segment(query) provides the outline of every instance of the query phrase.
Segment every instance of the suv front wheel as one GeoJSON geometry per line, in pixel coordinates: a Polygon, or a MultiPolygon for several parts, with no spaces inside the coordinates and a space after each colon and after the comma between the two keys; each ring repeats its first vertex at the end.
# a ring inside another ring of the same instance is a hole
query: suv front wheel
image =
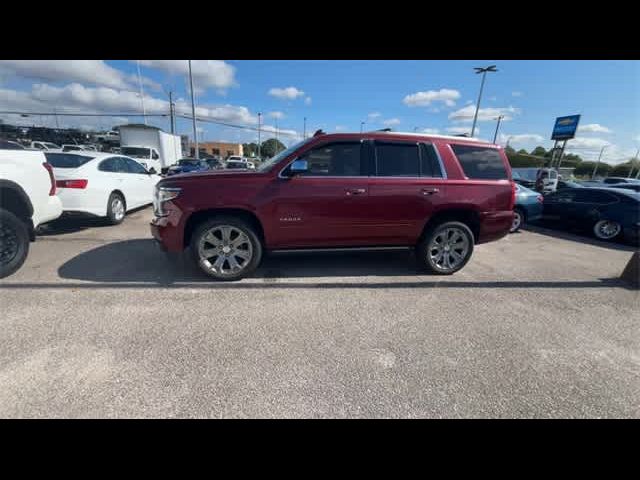
{"type": "Polygon", "coordinates": [[[418,246],[417,253],[420,264],[433,273],[443,275],[450,275],[463,268],[472,256],[474,245],[474,236],[468,226],[463,223],[455,221],[448,221],[435,226],[427,230],[422,241],[418,246]]]}
{"type": "Polygon", "coordinates": [[[0,209],[0,278],[4,278],[14,273],[21,267],[28,255],[30,238],[28,229],[22,221],[12,213],[4,209],[0,209]]]}
{"type": "Polygon", "coordinates": [[[232,217],[218,217],[207,221],[198,226],[192,237],[190,245],[194,260],[204,273],[219,280],[238,280],[252,273],[259,265],[262,255],[262,245],[252,227],[240,219],[232,217]]]}

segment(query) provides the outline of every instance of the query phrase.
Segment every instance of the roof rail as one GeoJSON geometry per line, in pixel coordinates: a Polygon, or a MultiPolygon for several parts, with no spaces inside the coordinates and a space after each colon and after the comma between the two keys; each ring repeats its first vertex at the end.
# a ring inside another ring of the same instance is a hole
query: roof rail
{"type": "Polygon", "coordinates": [[[382,132],[391,132],[392,130],[392,129],[388,127],[386,128],[385,128],[377,130],[377,131],[382,132]]]}
{"type": "Polygon", "coordinates": [[[313,137],[319,136],[320,135],[324,135],[325,133],[322,129],[318,129],[314,134],[313,137]]]}

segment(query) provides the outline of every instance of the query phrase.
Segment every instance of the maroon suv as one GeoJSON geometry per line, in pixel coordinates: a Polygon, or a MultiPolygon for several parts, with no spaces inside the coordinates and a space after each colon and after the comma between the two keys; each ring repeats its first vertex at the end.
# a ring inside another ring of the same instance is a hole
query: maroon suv
{"type": "Polygon", "coordinates": [[[205,273],[217,279],[234,280],[248,275],[259,265],[264,251],[350,249],[415,248],[420,263],[435,274],[451,274],[461,269],[470,259],[474,245],[499,239],[507,234],[512,224],[515,190],[508,161],[501,147],[469,138],[384,132],[353,134],[317,134],[281,152],[252,171],[210,171],[178,175],[161,180],[156,187],[151,233],[165,251],[180,252],[190,245],[194,260],[205,273]]]}

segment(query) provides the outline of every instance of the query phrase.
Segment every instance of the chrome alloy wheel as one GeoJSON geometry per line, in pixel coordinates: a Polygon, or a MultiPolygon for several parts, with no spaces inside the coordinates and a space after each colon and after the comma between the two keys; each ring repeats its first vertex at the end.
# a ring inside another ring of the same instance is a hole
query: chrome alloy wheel
{"type": "Polygon", "coordinates": [[[521,213],[517,210],[515,210],[512,225],[510,232],[514,232],[517,231],[520,227],[522,223],[522,217],[521,213]]]}
{"type": "Polygon", "coordinates": [[[455,227],[451,227],[445,229],[434,236],[427,250],[427,254],[435,268],[440,271],[445,272],[453,271],[465,261],[469,253],[469,241],[464,231],[455,227]]]}
{"type": "Polygon", "coordinates": [[[606,240],[610,240],[614,238],[621,233],[621,226],[618,222],[607,220],[599,220],[594,226],[594,233],[599,239],[606,240]]]}
{"type": "Polygon", "coordinates": [[[125,208],[123,200],[119,197],[115,196],[111,203],[111,209],[113,213],[115,220],[119,221],[123,219],[125,215],[125,208]]]}
{"type": "Polygon", "coordinates": [[[216,225],[202,236],[198,245],[198,252],[200,261],[202,265],[217,275],[222,276],[226,276],[235,275],[244,270],[250,263],[253,257],[253,247],[249,237],[243,230],[237,227],[229,225],[216,225]]]}

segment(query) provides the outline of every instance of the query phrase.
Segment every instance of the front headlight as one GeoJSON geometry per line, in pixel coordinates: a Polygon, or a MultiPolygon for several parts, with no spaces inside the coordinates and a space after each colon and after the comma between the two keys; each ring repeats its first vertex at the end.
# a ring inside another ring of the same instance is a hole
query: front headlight
{"type": "Polygon", "coordinates": [[[174,199],[180,195],[181,189],[176,187],[169,187],[155,186],[155,192],[153,201],[154,213],[156,216],[161,217],[168,215],[168,213],[164,211],[164,204],[168,201],[174,199]]]}

